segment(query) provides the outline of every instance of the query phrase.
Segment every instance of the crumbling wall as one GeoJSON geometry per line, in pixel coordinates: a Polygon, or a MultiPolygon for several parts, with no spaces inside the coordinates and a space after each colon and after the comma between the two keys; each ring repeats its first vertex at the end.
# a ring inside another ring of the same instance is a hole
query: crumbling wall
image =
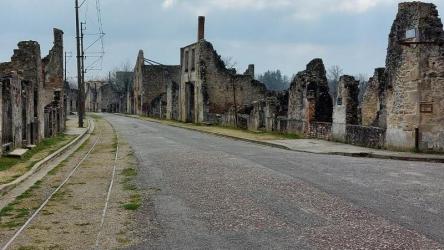
{"type": "Polygon", "coordinates": [[[370,78],[365,92],[363,98],[361,105],[362,126],[371,126],[383,128],[387,127],[386,120],[387,113],[386,106],[386,100],[387,82],[385,68],[376,68],[373,77],[370,78]]]}
{"type": "Polygon", "coordinates": [[[333,122],[332,131],[334,139],[340,141],[345,141],[346,133],[346,125],[357,125],[359,121],[358,120],[358,108],[359,102],[358,98],[359,92],[359,81],[356,81],[354,77],[346,75],[340,77],[339,82],[337,88],[337,99],[335,100],[335,104],[333,114],[333,122]]]}
{"type": "Polygon", "coordinates": [[[167,95],[166,100],[167,98],[166,115],[166,119],[173,120],[178,120],[179,118],[179,83],[175,81],[169,81],[167,84],[167,95]]]}
{"type": "Polygon", "coordinates": [[[228,69],[210,42],[201,39],[196,43],[181,49],[181,85],[180,108],[181,112],[180,119],[183,121],[192,121],[198,123],[204,122],[217,123],[218,118],[233,108],[238,111],[244,106],[249,105],[254,102],[266,98],[267,90],[264,84],[255,80],[252,74],[254,74],[254,68],[251,64],[246,73],[241,75],[236,73],[235,69],[228,69]]]}
{"type": "Polygon", "coordinates": [[[12,150],[16,148],[25,146],[27,145],[23,145],[23,129],[25,125],[23,118],[22,101],[22,80],[16,72],[12,72],[7,75],[0,76],[1,83],[0,106],[1,108],[0,115],[0,152],[3,152],[7,150],[12,150]]]}
{"type": "Polygon", "coordinates": [[[116,82],[118,86],[122,86],[123,90],[121,102],[120,104],[122,113],[130,113],[131,109],[131,91],[133,84],[133,78],[134,72],[123,71],[120,71],[116,72],[116,82]]]}
{"type": "Polygon", "coordinates": [[[107,83],[100,87],[98,91],[98,95],[99,111],[103,112],[116,113],[121,112],[122,104],[122,99],[121,94],[112,83],[107,83]]]}
{"type": "Polygon", "coordinates": [[[18,43],[18,49],[15,49],[7,70],[11,72],[12,71],[19,72],[23,81],[28,83],[29,88],[28,90],[32,93],[26,92],[28,101],[26,109],[26,130],[24,131],[29,144],[37,144],[40,140],[44,138],[44,111],[43,86],[42,66],[40,46],[36,41],[23,41],[18,43]]]}
{"type": "Polygon", "coordinates": [[[60,132],[64,131],[66,117],[64,103],[65,103],[64,96],[64,83],[63,74],[64,70],[63,51],[63,31],[54,28],[54,44],[48,55],[42,59],[43,79],[43,90],[41,94],[41,98],[43,102],[45,113],[45,122],[44,126],[46,131],[45,136],[53,136],[60,132]]]}
{"type": "MultiPolygon", "coordinates": [[[[300,121],[306,125],[301,129],[306,130],[310,128],[308,125],[312,122],[332,122],[333,102],[329,92],[328,83],[326,75],[326,71],[322,59],[314,59],[307,65],[306,70],[299,72],[294,79],[291,84],[289,91],[288,118],[292,120],[300,121]]],[[[291,131],[301,133],[305,131],[291,131]]]]}
{"type": "Polygon", "coordinates": [[[288,94],[287,90],[282,92],[270,92],[268,96],[264,99],[255,102],[251,105],[246,107],[241,113],[245,113],[249,115],[248,120],[248,128],[251,130],[261,130],[271,132],[286,132],[286,128],[281,127],[281,120],[285,120],[287,116],[288,108],[288,94]]]}
{"type": "Polygon", "coordinates": [[[101,107],[99,95],[100,89],[102,86],[106,84],[106,82],[102,81],[89,81],[85,83],[85,108],[86,112],[100,112],[100,107],[101,107]]]}
{"type": "Polygon", "coordinates": [[[161,119],[166,119],[167,99],[166,93],[164,93],[158,96],[159,97],[154,98],[150,104],[150,116],[153,117],[161,119]]]}
{"type": "Polygon", "coordinates": [[[65,83],[65,88],[64,92],[67,100],[66,103],[66,115],[68,115],[70,114],[78,111],[78,89],[75,88],[68,83],[65,83]]]}
{"type": "MultiPolygon", "coordinates": [[[[150,115],[157,112],[159,107],[157,104],[153,108],[154,100],[164,95],[166,99],[167,86],[171,82],[179,82],[180,74],[180,66],[154,65],[144,65],[142,73],[143,75],[142,87],[143,97],[143,113],[150,115]]],[[[166,115],[166,108],[162,110],[163,114],[160,116],[165,117],[166,115]]]]}
{"type": "Polygon", "coordinates": [[[251,73],[254,72],[250,64],[248,74],[238,75],[232,70],[227,69],[220,57],[214,49],[211,43],[201,40],[199,43],[199,74],[201,82],[206,84],[206,92],[208,100],[208,112],[214,114],[222,114],[228,111],[234,105],[238,110],[245,105],[248,105],[254,102],[262,99],[266,97],[267,90],[264,84],[255,80],[251,73]]]}
{"type": "Polygon", "coordinates": [[[134,69],[133,80],[133,85],[131,91],[131,113],[141,115],[142,113],[142,98],[143,74],[144,58],[144,54],[143,50],[140,50],[138,54],[134,69]]]}
{"type": "Polygon", "coordinates": [[[444,33],[442,24],[435,5],[418,2],[399,3],[399,10],[392,27],[389,39],[388,53],[386,63],[388,81],[387,102],[387,133],[386,138],[387,146],[394,149],[413,150],[417,143],[420,150],[444,151],[444,111],[444,103],[442,98],[444,91],[444,41],[444,33]]]}

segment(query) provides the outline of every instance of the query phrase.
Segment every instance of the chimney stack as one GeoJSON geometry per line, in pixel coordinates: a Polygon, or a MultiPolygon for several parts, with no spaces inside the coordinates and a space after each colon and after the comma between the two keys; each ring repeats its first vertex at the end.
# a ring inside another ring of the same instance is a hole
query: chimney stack
{"type": "Polygon", "coordinates": [[[198,33],[198,41],[205,39],[205,16],[199,16],[198,33]]]}

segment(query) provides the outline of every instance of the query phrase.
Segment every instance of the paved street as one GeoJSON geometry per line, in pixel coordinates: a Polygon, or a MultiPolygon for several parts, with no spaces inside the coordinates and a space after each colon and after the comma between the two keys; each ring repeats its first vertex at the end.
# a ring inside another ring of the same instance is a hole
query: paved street
{"type": "Polygon", "coordinates": [[[300,153],[248,143],[121,116],[103,115],[131,146],[140,162],[138,183],[146,199],[138,213],[139,234],[146,240],[135,248],[146,249],[156,248],[183,249],[222,248],[226,249],[315,248],[415,248],[430,249],[443,248],[444,236],[444,164],[409,162],[300,153]]]}

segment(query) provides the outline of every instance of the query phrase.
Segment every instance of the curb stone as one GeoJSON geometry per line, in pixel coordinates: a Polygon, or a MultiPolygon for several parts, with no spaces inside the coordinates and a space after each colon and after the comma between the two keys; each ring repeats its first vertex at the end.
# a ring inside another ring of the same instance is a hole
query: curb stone
{"type": "MultiPolygon", "coordinates": [[[[44,166],[56,158],[62,155],[74,147],[80,147],[81,145],[79,142],[87,136],[89,137],[91,133],[94,129],[94,122],[89,118],[88,126],[86,130],[69,143],[58,150],[37,163],[27,172],[13,181],[2,185],[0,185],[0,197],[2,196],[29,178],[37,172],[44,166]]],[[[67,158],[71,155],[67,155],[66,158],[67,158]]]]}
{"type": "Polygon", "coordinates": [[[314,152],[303,150],[292,149],[292,148],[286,146],[268,142],[249,139],[232,136],[218,133],[212,132],[191,128],[170,124],[165,124],[160,121],[154,120],[146,120],[141,117],[131,115],[119,114],[116,113],[116,115],[137,119],[145,121],[152,122],[173,127],[185,129],[213,135],[232,139],[242,141],[263,145],[286,150],[296,152],[315,154],[322,155],[333,155],[350,157],[359,158],[369,158],[389,160],[411,161],[418,162],[444,163],[444,158],[433,158],[431,157],[427,158],[423,157],[419,157],[387,155],[383,155],[375,153],[364,153],[366,152],[358,153],[336,152],[328,152],[324,153],[320,152],[314,152]]]}

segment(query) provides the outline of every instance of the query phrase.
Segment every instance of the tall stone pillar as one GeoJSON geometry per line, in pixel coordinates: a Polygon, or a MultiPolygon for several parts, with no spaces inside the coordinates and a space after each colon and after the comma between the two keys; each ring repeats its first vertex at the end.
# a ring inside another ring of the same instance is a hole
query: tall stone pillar
{"type": "Polygon", "coordinates": [[[335,103],[333,114],[333,120],[332,131],[334,139],[340,141],[345,141],[346,137],[346,129],[347,125],[357,125],[359,121],[358,120],[358,107],[359,103],[358,99],[359,89],[359,81],[356,81],[354,77],[345,75],[341,76],[338,84],[337,91],[338,96],[335,103]]]}

